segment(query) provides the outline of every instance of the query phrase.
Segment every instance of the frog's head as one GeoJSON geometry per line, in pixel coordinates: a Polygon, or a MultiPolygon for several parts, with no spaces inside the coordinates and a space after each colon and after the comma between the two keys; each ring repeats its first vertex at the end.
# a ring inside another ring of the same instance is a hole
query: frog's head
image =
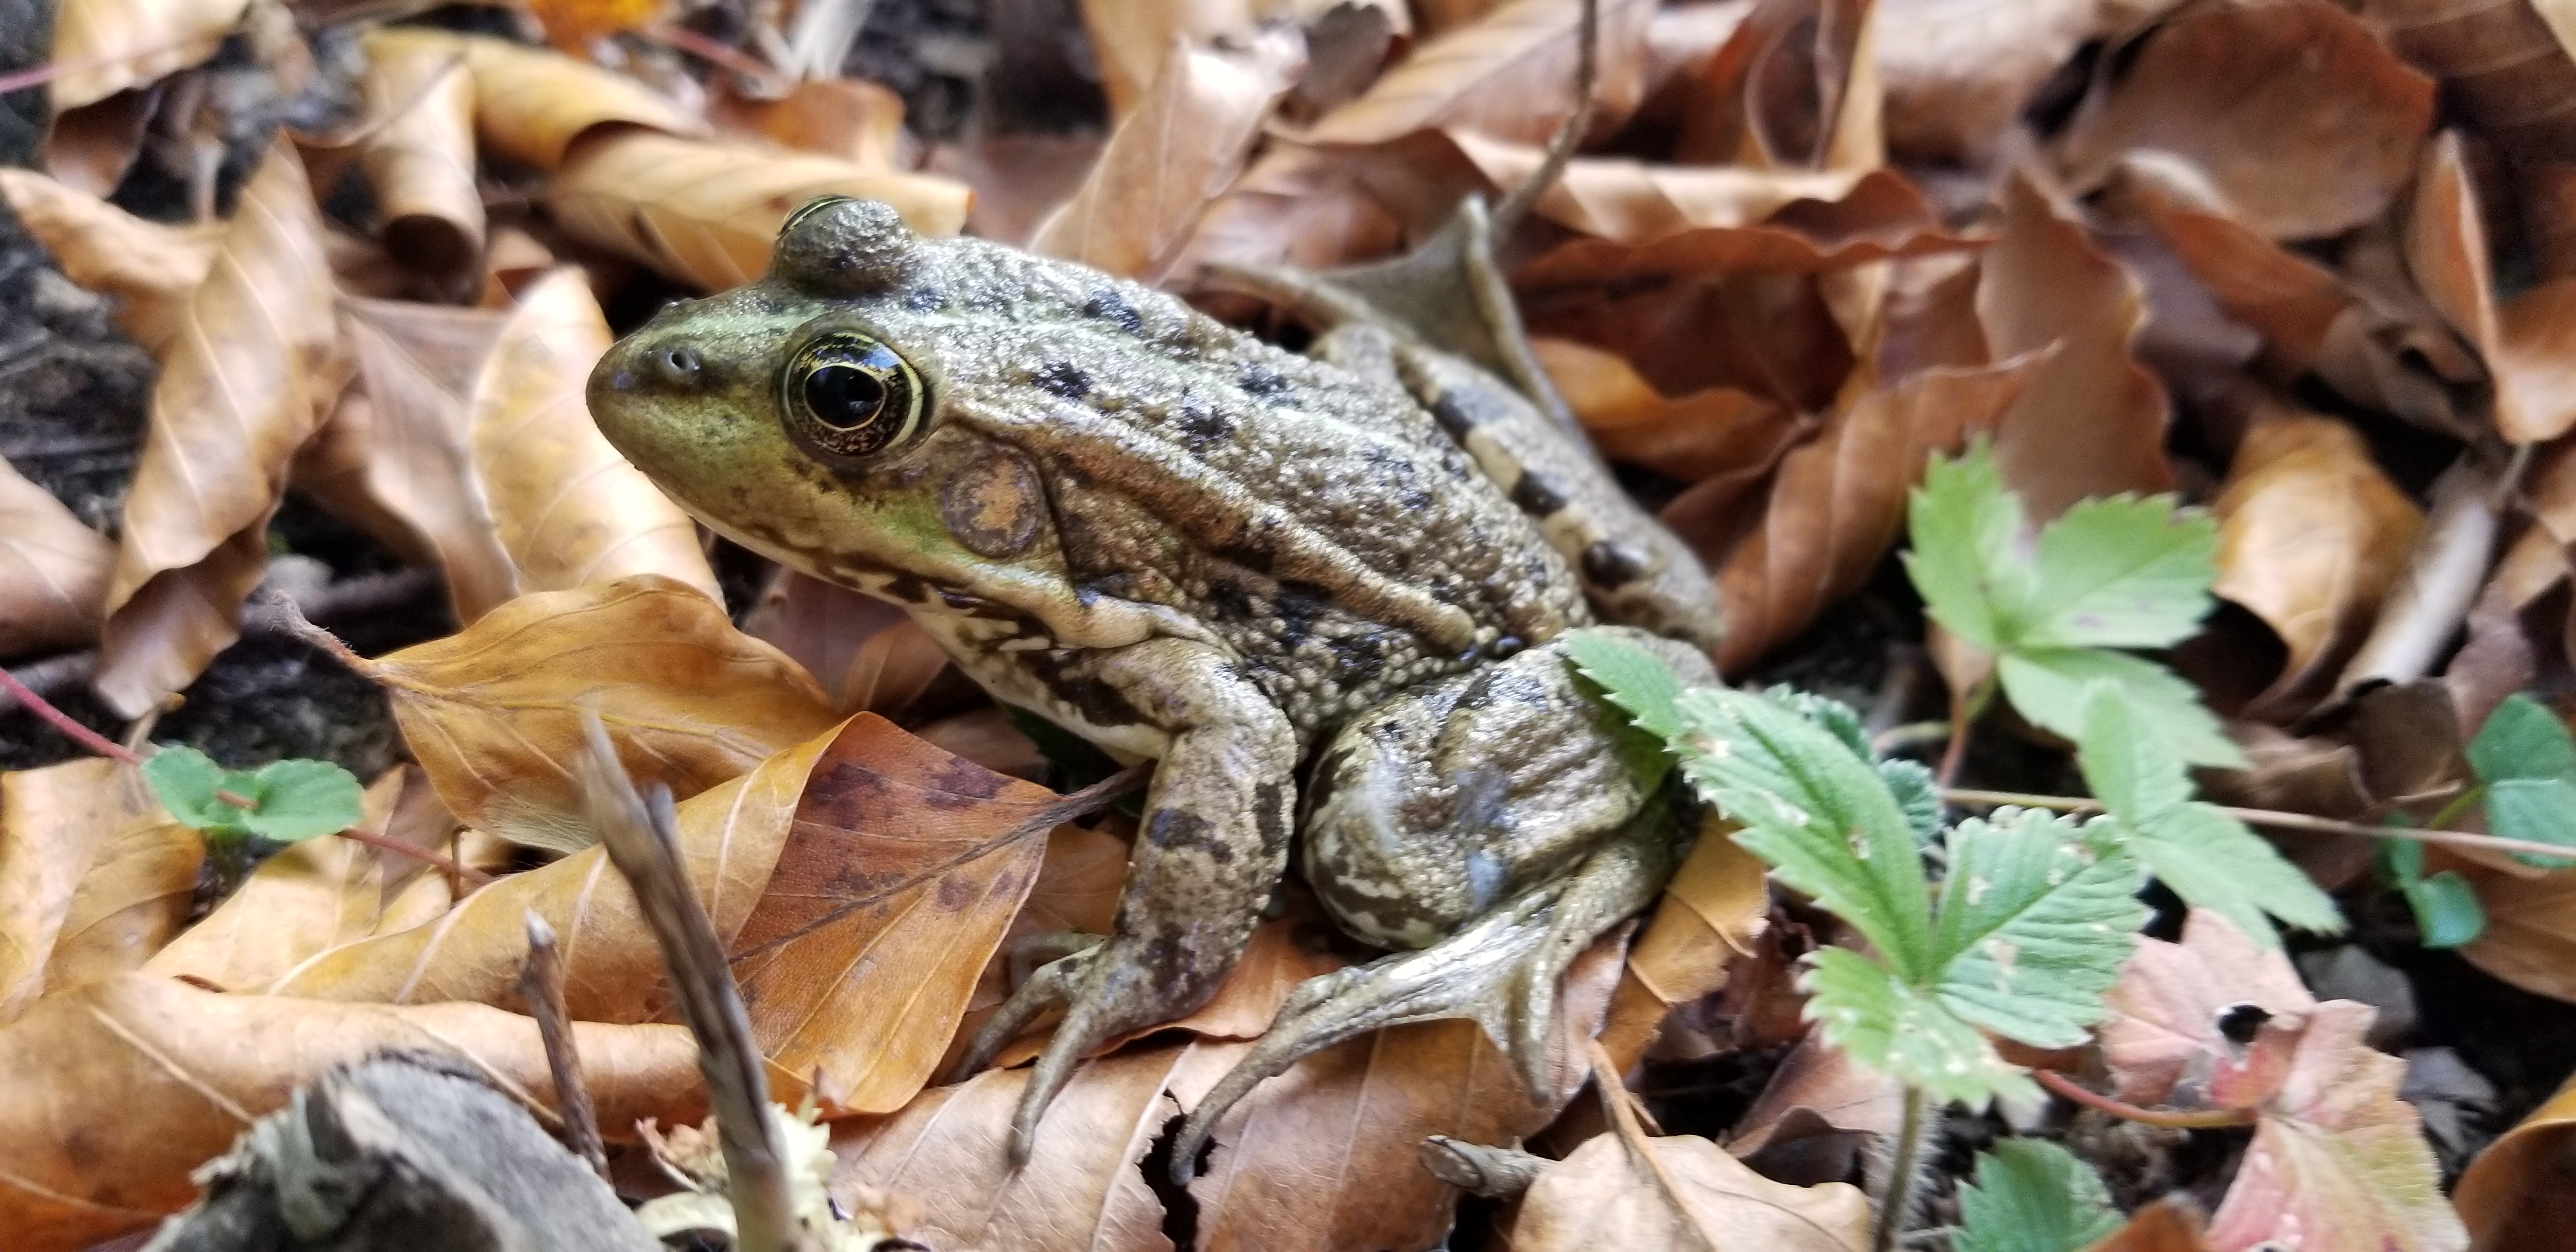
{"type": "Polygon", "coordinates": [[[714,297],[674,304],[608,350],[589,379],[588,406],[607,439],[692,514],[738,542],[823,578],[920,604],[944,590],[1036,608],[1064,596],[1062,564],[1036,466],[1024,454],[966,423],[943,421],[954,349],[941,329],[938,302],[941,243],[918,239],[888,205],[829,197],[807,204],[786,221],[764,280],[714,297]]]}

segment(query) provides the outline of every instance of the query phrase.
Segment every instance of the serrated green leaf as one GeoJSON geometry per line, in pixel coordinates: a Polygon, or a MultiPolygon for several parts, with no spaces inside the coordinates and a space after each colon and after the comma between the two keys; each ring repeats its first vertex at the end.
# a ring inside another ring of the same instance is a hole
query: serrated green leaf
{"type": "Polygon", "coordinates": [[[2456,870],[2445,870],[2407,885],[2403,892],[2417,921],[2422,946],[2433,949],[2449,949],[2467,945],[2483,935],[2487,917],[2471,883],[2456,870]]]}
{"type": "Polygon", "coordinates": [[[1613,704],[1629,713],[1639,728],[1661,740],[1670,741],[1682,732],[1682,723],[1674,705],[1684,686],[1663,659],[1614,632],[1594,627],[1567,632],[1558,640],[1581,674],[1598,685],[1613,704]]]}
{"type": "Polygon", "coordinates": [[[2146,498],[2119,497],[2081,501],[2042,530],[2037,544],[2035,592],[2028,617],[2004,623],[2003,632],[2009,650],[2055,647],[2155,648],[2168,646],[2192,635],[2211,607],[2218,536],[2216,521],[2203,513],[2178,511],[2171,495],[2146,498]]]}
{"type": "Polygon", "coordinates": [[[2096,1171],[2058,1144],[2042,1139],[2016,1138],[2002,1140],[1978,1159],[1973,1184],[1962,1184],[1958,1196],[1961,1224],[1952,1236],[1952,1252],[2079,1252],[2117,1231],[2123,1223],[2096,1171]]]}
{"type": "Polygon", "coordinates": [[[1820,1026],[1826,1043],[1844,1051],[1855,1062],[1925,1091],[1944,1104],[1955,1102],[1982,1109],[1994,1097],[2031,1098],[2039,1089],[2021,1070],[2004,1061],[1984,1035],[1934,998],[1904,984],[1890,969],[1848,948],[1824,948],[1812,954],[1799,986],[1811,996],[1803,1012],[1820,1026]]]}
{"type": "Polygon", "coordinates": [[[220,790],[247,795],[248,778],[224,769],[200,750],[182,745],[165,745],[144,761],[140,771],[164,808],[182,824],[198,830],[238,831],[245,809],[216,798],[220,790]]]}
{"type": "Polygon", "coordinates": [[[2113,828],[2146,869],[2190,904],[2219,912],[2267,947],[2280,943],[2266,914],[2301,929],[2324,933],[2340,932],[2345,924],[2335,903],[2305,873],[2244,824],[2212,806],[2191,799],[2193,788],[2182,759],[2162,738],[2147,732],[2141,719],[2117,689],[2097,687],[2079,744],[2078,764],[2090,788],[2117,822],[2113,828]]]}
{"type": "Polygon", "coordinates": [[[1997,667],[2005,694],[2026,719],[2071,741],[2081,739],[2094,683],[2110,683],[2147,726],[2190,763],[2242,768],[2246,763],[2242,750],[2226,737],[2192,685],[2165,667],[2132,655],[2093,648],[2057,648],[2002,654],[1997,667]]]}
{"type": "MultiPolygon", "coordinates": [[[[2488,832],[2498,836],[2576,847],[2576,746],[2564,722],[2548,707],[2519,692],[2501,702],[2466,748],[2467,761],[2484,785],[2488,832]]],[[[2522,855],[2518,858],[2535,865],[2561,867],[2568,862],[2544,856],[2522,855]]]]}
{"type": "Polygon", "coordinates": [[[1684,731],[1677,740],[1683,771],[1705,798],[1745,826],[1734,838],[1774,868],[1778,877],[1857,929],[1910,981],[1930,973],[1930,921],[1926,881],[1912,829],[1876,769],[1831,732],[1770,699],[1721,687],[1687,690],[1675,703],[1684,731]]]}
{"type": "Polygon", "coordinates": [[[2025,514],[2017,496],[2005,489],[1989,449],[1981,440],[1959,459],[1936,458],[1927,466],[1923,481],[1909,497],[1910,551],[1903,557],[1910,578],[1923,598],[1928,612],[1954,635],[1991,653],[2005,649],[2004,627],[2031,602],[2033,588],[2029,563],[2021,549],[2025,514]]]}
{"type": "Polygon", "coordinates": [[[2079,828],[2072,820],[2033,810],[2005,809],[1990,820],[1971,819],[1954,828],[1949,838],[1950,870],[1941,893],[1934,943],[1939,972],[1931,990],[1943,1005],[1970,1023],[2036,1047],[2068,1047],[2082,1042],[2104,1011],[2102,1001],[2134,947],[2134,932],[2148,913],[2135,897],[2143,882],[2137,864],[2099,824],[2079,828]]]}
{"type": "Polygon", "coordinates": [[[1920,844],[1927,847],[1939,837],[1943,808],[1935,779],[1929,768],[1908,759],[1877,759],[1860,714],[1847,703],[1782,684],[1765,689],[1763,696],[1808,718],[1843,742],[1857,756],[1874,764],[1920,844]]]}
{"type": "Polygon", "coordinates": [[[241,818],[243,828],[276,842],[294,842],[337,833],[355,826],[362,817],[363,787],[350,772],[331,762],[307,759],[286,759],[271,763],[252,775],[258,807],[241,818]]]}

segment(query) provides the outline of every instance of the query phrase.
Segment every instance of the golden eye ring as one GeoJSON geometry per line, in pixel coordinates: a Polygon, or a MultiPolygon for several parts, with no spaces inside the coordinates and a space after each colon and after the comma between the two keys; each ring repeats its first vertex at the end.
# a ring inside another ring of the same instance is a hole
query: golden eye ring
{"type": "Polygon", "coordinates": [[[817,451],[838,458],[864,458],[908,445],[927,427],[928,390],[917,370],[883,342],[856,331],[834,331],[817,336],[797,351],[781,372],[779,403],[790,433],[817,451]]]}

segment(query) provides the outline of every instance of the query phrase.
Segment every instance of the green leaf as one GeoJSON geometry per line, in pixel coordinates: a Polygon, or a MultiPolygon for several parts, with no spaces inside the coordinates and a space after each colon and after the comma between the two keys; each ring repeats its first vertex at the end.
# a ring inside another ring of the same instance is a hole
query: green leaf
{"type": "Polygon", "coordinates": [[[258,784],[252,776],[224,769],[200,750],[182,745],[164,745],[144,762],[140,770],[162,805],[181,823],[197,830],[236,833],[244,829],[241,823],[247,809],[216,798],[222,790],[253,799],[258,784]]]}
{"type": "Polygon", "coordinates": [[[1683,726],[1674,704],[1684,689],[1678,678],[1661,658],[1614,632],[1595,627],[1569,631],[1559,640],[1581,674],[1601,687],[1608,699],[1633,717],[1637,726],[1660,740],[1670,741],[1680,734],[1683,726]]]}
{"type": "MultiPolygon", "coordinates": [[[[2465,750],[2468,762],[2484,785],[2488,832],[2503,837],[2576,847],[2576,747],[2564,722],[2546,706],[2528,696],[2517,694],[2507,697],[2489,717],[2465,750]]],[[[2555,868],[2567,863],[2552,857],[2516,854],[2527,863],[2555,868]]]]}
{"type": "Polygon", "coordinates": [[[2474,941],[2483,933],[2487,919],[2472,884],[2455,870],[2445,870],[2429,877],[2422,874],[2423,845],[2404,840],[2387,840],[2382,845],[2384,863],[2416,917],[2421,945],[2428,948],[2456,948],[2474,941]]]}
{"type": "Polygon", "coordinates": [[[2340,932],[2345,924],[2333,900],[2300,869],[2242,823],[2215,807],[2191,799],[2192,787],[2184,762],[2162,738],[2147,732],[2141,718],[2116,688],[2097,687],[2079,744],[2078,764],[2090,788],[2116,821],[2113,828],[2134,856],[2189,904],[2219,912],[2266,946],[2279,946],[2267,913],[2296,928],[2323,933],[2340,932]]]}
{"type": "Polygon", "coordinates": [[[1952,1252],[2079,1252],[2117,1231],[2124,1224],[2095,1170],[2056,1143],[2041,1139],[2013,1138],[1999,1141],[1991,1151],[1979,1155],[1974,1183],[1960,1186],[1958,1197],[1961,1222],[1951,1239],[1952,1252]]]}
{"type": "Polygon", "coordinates": [[[1828,947],[1811,954],[1799,987],[1810,995],[1804,1016],[1820,1025],[1826,1043],[1842,1050],[1858,1064],[1924,1090],[1943,1103],[1956,1102],[1982,1109],[1994,1097],[2032,1098],[2039,1090],[2023,1071],[2003,1060],[1983,1034],[1932,997],[1907,985],[1886,967],[1851,949],[1828,947]]]}
{"type": "Polygon", "coordinates": [[[1989,652],[2002,652],[2006,645],[2005,626],[2030,603],[2034,591],[2021,535],[2026,517],[2018,497],[2005,489],[1988,447],[1981,439],[1961,459],[1934,459],[1909,500],[1910,550],[1904,558],[1908,574],[1925,602],[1927,612],[1956,636],[1989,652]]]}
{"type": "Polygon", "coordinates": [[[251,832],[278,842],[296,842],[339,832],[355,826],[362,818],[363,787],[349,771],[331,762],[307,759],[286,759],[271,763],[251,776],[258,805],[240,821],[251,832]]]}
{"type": "Polygon", "coordinates": [[[1763,696],[1808,718],[1843,742],[1856,756],[1873,762],[1911,827],[1919,845],[1928,847],[1939,835],[1944,809],[1932,771],[1918,762],[1898,758],[1878,759],[1870,743],[1864,722],[1856,710],[1842,701],[1782,684],[1765,689],[1763,696]]]}
{"type": "Polygon", "coordinates": [[[2053,648],[2001,655],[1998,665],[2002,686],[2013,705],[2026,719],[2071,741],[2081,739],[2095,683],[2111,683],[2147,726],[2191,763],[2239,768],[2247,763],[2241,749],[2227,739],[2191,684],[2161,665],[2127,654],[2092,648],[2053,648]]]}
{"type": "Polygon", "coordinates": [[[2115,982],[2148,910],[2135,897],[2143,882],[2137,865],[2099,823],[2080,827],[2071,820],[2035,810],[2003,809],[1991,820],[1971,819],[1954,828],[1949,839],[1950,871],[1943,884],[1936,931],[1937,978],[1932,987],[1939,1002],[1966,1021],[2034,1046],[2056,1048],[2080,1044],[2103,1012],[2102,997],[2115,982]]]}
{"type": "Polygon", "coordinates": [[[1735,839],[1774,868],[1778,877],[1857,929],[1911,982],[1930,974],[1930,915],[1920,854],[1908,822],[1878,771],[1832,732],[1767,698],[1720,687],[1685,691],[1675,706],[1685,730],[1676,741],[1684,772],[1706,798],[1744,826],[1735,839]]]}
{"type": "Polygon", "coordinates": [[[2213,604],[2209,591],[2216,577],[2217,523],[2203,513],[2178,511],[2172,496],[2124,497],[2080,501],[2043,530],[2038,541],[2033,617],[2008,623],[2005,633],[2010,650],[2079,646],[2142,648],[2167,647],[2193,634],[2213,604]]]}

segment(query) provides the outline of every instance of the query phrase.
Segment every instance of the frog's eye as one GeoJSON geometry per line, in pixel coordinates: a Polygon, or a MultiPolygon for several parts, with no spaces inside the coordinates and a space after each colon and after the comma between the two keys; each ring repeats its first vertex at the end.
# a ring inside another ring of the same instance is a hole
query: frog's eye
{"type": "Polygon", "coordinates": [[[910,364],[877,339],[854,332],[842,331],[819,336],[797,352],[781,375],[781,405],[790,431],[819,451],[839,457],[864,457],[908,444],[924,427],[928,395],[920,377],[910,364]]]}

